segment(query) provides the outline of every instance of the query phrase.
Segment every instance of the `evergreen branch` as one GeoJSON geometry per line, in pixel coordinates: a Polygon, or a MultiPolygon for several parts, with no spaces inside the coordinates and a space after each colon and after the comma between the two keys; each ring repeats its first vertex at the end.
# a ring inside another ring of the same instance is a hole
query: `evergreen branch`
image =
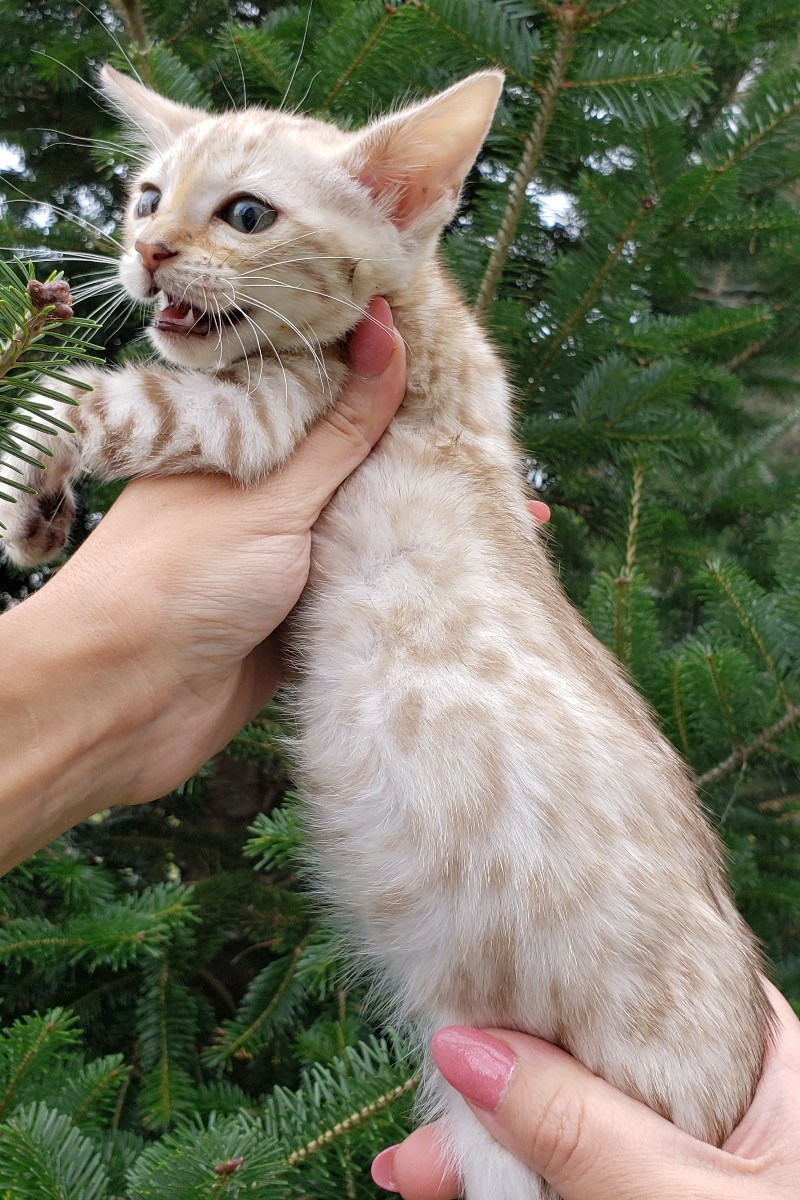
{"type": "Polygon", "coordinates": [[[265,78],[271,79],[276,89],[283,94],[287,90],[288,82],[286,77],[280,72],[275,69],[274,59],[263,53],[258,45],[256,35],[261,31],[245,28],[240,31],[231,32],[231,41],[238,54],[238,48],[241,47],[246,53],[247,58],[257,64],[259,70],[265,78]]]}
{"type": "Polygon", "coordinates": [[[800,424],[800,404],[792,408],[782,417],[728,455],[723,464],[709,479],[702,493],[706,504],[724,495],[734,479],[740,478],[744,468],[755,462],[760,461],[766,448],[782,435],[791,435],[794,428],[800,424]]]}
{"type": "Polygon", "coordinates": [[[707,652],[704,657],[716,696],[719,703],[721,713],[730,733],[732,742],[735,750],[741,743],[729,702],[722,683],[713,652],[707,652]]]}
{"type": "Polygon", "coordinates": [[[521,69],[526,49],[533,51],[534,43],[520,45],[522,30],[514,30],[506,23],[502,10],[498,11],[493,2],[464,5],[460,0],[406,0],[406,7],[416,8],[433,24],[474,53],[504,71],[506,75],[537,92],[541,90],[528,73],[521,69]],[[500,47],[500,30],[504,31],[508,40],[504,47],[500,47]],[[510,61],[516,50],[517,63],[510,61]]]}
{"type": "Polygon", "coordinates": [[[800,703],[789,708],[780,719],[745,745],[738,746],[727,758],[699,776],[695,777],[695,786],[699,788],[707,788],[746,763],[752,755],[763,749],[769,749],[769,743],[800,722],[800,703]]]}
{"type": "Polygon", "coordinates": [[[662,240],[667,239],[686,223],[689,219],[703,204],[717,187],[720,181],[733,169],[737,167],[771,135],[800,113],[800,98],[792,103],[784,105],[769,121],[757,122],[756,132],[749,138],[730,150],[724,158],[715,160],[714,154],[709,154],[706,169],[706,176],[702,184],[687,201],[674,218],[664,226],[661,232],[662,240]]]}
{"type": "Polygon", "coordinates": [[[771,337],[755,340],[737,354],[733,355],[728,361],[722,364],[723,368],[733,373],[755,357],[774,352],[780,345],[789,342],[794,343],[800,330],[800,318],[785,325],[771,337]]]}
{"type": "Polygon", "coordinates": [[[52,436],[60,430],[72,433],[71,426],[53,414],[50,406],[41,402],[43,397],[76,405],[77,401],[70,394],[48,388],[42,381],[48,379],[87,391],[89,386],[63,373],[72,361],[99,362],[90,352],[94,347],[85,339],[97,323],[74,317],[68,283],[54,271],[44,284],[36,280],[31,264],[0,262],[0,381],[4,387],[0,399],[0,451],[3,455],[5,472],[0,478],[0,484],[23,491],[33,491],[8,474],[19,471],[13,460],[37,467],[44,467],[43,458],[52,457],[52,450],[45,444],[18,429],[20,424],[32,432],[52,436]],[[12,409],[17,427],[10,433],[3,418],[12,409]],[[28,446],[38,457],[23,448],[28,446]],[[66,322],[73,327],[64,331],[66,322]]]}
{"type": "Polygon", "coordinates": [[[770,338],[761,338],[750,343],[740,351],[729,358],[726,362],[721,365],[733,374],[753,358],[762,355],[770,344],[770,338]]]}
{"type": "Polygon", "coordinates": [[[674,660],[671,675],[671,687],[673,703],[673,708],[680,738],[683,755],[687,760],[690,756],[688,733],[683,709],[680,685],[680,672],[681,660],[679,657],[674,660]]]}
{"type": "Polygon", "coordinates": [[[573,57],[581,25],[575,18],[572,6],[565,4],[559,11],[559,28],[549,76],[543,89],[534,125],[525,142],[522,156],[510,186],[508,200],[492,248],[491,254],[476,297],[475,311],[484,315],[488,310],[504,268],[524,207],[527,189],[537,169],[544,149],[544,145],[559,99],[561,87],[573,57]]]}
{"type": "Polygon", "coordinates": [[[638,85],[655,82],[660,82],[673,78],[684,78],[688,75],[696,75],[703,69],[695,64],[690,67],[678,68],[671,71],[657,70],[609,77],[566,80],[560,85],[561,91],[586,91],[591,90],[593,86],[617,86],[638,85]]]}
{"type": "Polygon", "coordinates": [[[5,1200],[105,1200],[108,1196],[108,1175],[94,1143],[72,1126],[68,1116],[39,1101],[16,1111],[0,1129],[0,1190],[5,1200]]]}
{"type": "Polygon", "coordinates": [[[624,573],[629,580],[632,576],[636,559],[636,541],[639,523],[644,473],[644,468],[641,460],[637,460],[634,465],[633,474],[633,485],[631,499],[631,512],[628,524],[626,543],[626,553],[624,573]]]}
{"type": "Polygon", "coordinates": [[[43,1018],[37,1016],[24,1019],[9,1030],[4,1032],[8,1043],[3,1048],[7,1053],[7,1046],[11,1052],[22,1050],[9,1075],[3,1094],[0,1098],[0,1118],[2,1118],[19,1083],[36,1057],[50,1046],[59,1049],[69,1042],[75,1040],[74,1019],[72,1015],[59,1008],[53,1010],[43,1018]],[[12,1041],[10,1036],[14,1030],[24,1030],[24,1037],[19,1037],[12,1041]],[[31,1040],[25,1045],[28,1036],[31,1040]]]}
{"type": "Polygon", "coordinates": [[[529,390],[534,393],[551,365],[558,356],[564,343],[582,320],[599,295],[607,279],[611,275],[640,222],[647,212],[649,207],[646,203],[640,203],[636,211],[625,227],[617,236],[608,255],[574,308],[572,313],[559,330],[555,330],[551,336],[551,347],[541,360],[529,381],[529,390]]]}
{"type": "Polygon", "coordinates": [[[116,1054],[91,1065],[97,1068],[96,1074],[91,1080],[91,1085],[70,1114],[72,1126],[80,1126],[90,1112],[99,1106],[100,1102],[106,1100],[110,1091],[114,1089],[115,1093],[114,1098],[116,1107],[116,1094],[129,1074],[129,1069],[124,1065],[121,1054],[116,1054]]]}
{"type": "Polygon", "coordinates": [[[330,89],[320,105],[321,109],[327,109],[347,84],[352,75],[356,72],[363,61],[374,48],[385,31],[396,10],[392,6],[387,4],[384,8],[384,13],[376,25],[372,28],[358,51],[350,60],[346,68],[330,89]]]}
{"type": "Polygon", "coordinates": [[[708,567],[709,573],[718,585],[726,599],[734,611],[738,620],[754,642],[769,672],[772,676],[787,710],[792,710],[792,702],[772,657],[759,630],[726,578],[725,572],[715,563],[710,563],[708,567]]]}
{"type": "Polygon", "coordinates": [[[418,1087],[420,1080],[419,1076],[415,1075],[389,1091],[313,1139],[304,1146],[290,1154],[286,1160],[286,1166],[292,1166],[318,1152],[343,1135],[348,1133],[390,1106],[399,1099],[408,1094],[418,1087]]]}
{"type": "Polygon", "coordinates": [[[630,665],[632,648],[630,620],[625,618],[630,616],[626,606],[627,595],[631,581],[629,577],[620,576],[615,581],[616,587],[614,593],[614,651],[618,660],[626,666],[630,665]]]}
{"type": "Polygon", "coordinates": [[[661,177],[656,150],[654,143],[653,129],[650,125],[646,125],[642,131],[642,138],[644,154],[647,163],[649,174],[653,183],[655,192],[659,195],[663,190],[663,181],[661,177]]]}
{"type": "MultiPolygon", "coordinates": [[[[660,91],[672,81],[693,80],[705,91],[707,87],[698,77],[707,75],[707,69],[701,60],[702,48],[697,44],[667,40],[648,39],[646,41],[623,42],[599,47],[580,64],[574,78],[561,84],[563,90],[592,90],[605,87],[635,88],[641,106],[643,96],[642,85],[657,85],[660,91]]],[[[684,100],[697,93],[682,88],[674,89],[667,86],[665,90],[684,100]]]]}
{"type": "Polygon", "coordinates": [[[118,1131],[128,1091],[133,1079],[133,1074],[136,1067],[137,1056],[135,1050],[128,1068],[123,1078],[121,1087],[119,1091],[111,1120],[110,1128],[113,1135],[118,1131]]]}
{"type": "Polygon", "coordinates": [[[737,165],[769,136],[789,120],[800,113],[800,98],[792,104],[787,106],[770,121],[760,126],[754,135],[748,140],[743,142],[738,149],[732,152],[724,165],[720,165],[715,168],[716,172],[726,171],[737,165]]]}
{"type": "Polygon", "coordinates": [[[704,309],[687,317],[660,316],[647,318],[632,334],[619,333],[616,344],[633,352],[638,359],[648,354],[664,355],[699,348],[705,353],[713,354],[720,340],[734,339],[747,330],[768,328],[775,315],[763,305],[733,309],[717,308],[704,309]]]}
{"type": "Polygon", "coordinates": [[[170,1082],[171,1068],[171,1058],[168,1031],[167,992],[169,981],[169,960],[164,954],[157,978],[156,995],[156,1006],[158,1017],[157,1027],[158,1031],[157,1066],[156,1077],[158,1082],[160,1109],[162,1114],[170,1114],[172,1107],[172,1091],[170,1082]]]}
{"type": "Polygon", "coordinates": [[[317,928],[313,924],[288,958],[286,968],[277,987],[271,996],[268,1003],[260,1010],[247,1027],[231,1041],[227,1041],[224,1029],[222,1040],[209,1052],[210,1056],[221,1061],[230,1060],[245,1049],[247,1044],[264,1024],[268,1022],[280,1005],[295,978],[298,966],[307,947],[317,928]]]}

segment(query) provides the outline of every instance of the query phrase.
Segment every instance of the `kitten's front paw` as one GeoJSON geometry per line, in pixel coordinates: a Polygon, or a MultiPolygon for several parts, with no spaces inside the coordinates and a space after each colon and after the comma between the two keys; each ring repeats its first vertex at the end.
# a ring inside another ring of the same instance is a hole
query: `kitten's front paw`
{"type": "Polygon", "coordinates": [[[58,556],[65,547],[76,512],[75,496],[67,484],[55,488],[43,489],[35,495],[19,493],[15,503],[0,501],[0,521],[6,528],[0,531],[3,548],[7,557],[14,565],[24,568],[33,567],[50,561],[58,556]]]}

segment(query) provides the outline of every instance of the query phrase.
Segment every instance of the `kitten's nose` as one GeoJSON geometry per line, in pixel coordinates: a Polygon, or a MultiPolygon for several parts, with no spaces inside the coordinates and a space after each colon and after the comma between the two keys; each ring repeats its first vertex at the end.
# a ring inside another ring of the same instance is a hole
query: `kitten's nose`
{"type": "Polygon", "coordinates": [[[140,256],[146,269],[153,275],[161,262],[177,255],[178,251],[161,242],[150,243],[136,240],[134,248],[140,256]]]}

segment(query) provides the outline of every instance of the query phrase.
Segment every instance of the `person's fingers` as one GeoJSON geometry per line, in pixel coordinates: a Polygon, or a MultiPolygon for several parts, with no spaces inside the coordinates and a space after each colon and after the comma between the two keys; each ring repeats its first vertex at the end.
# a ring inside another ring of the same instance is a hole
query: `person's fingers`
{"type": "MultiPolygon", "coordinates": [[[[648,1180],[648,1200],[671,1200],[684,1192],[687,1168],[711,1174],[726,1156],[692,1138],[661,1117],[596,1076],[563,1051],[537,1039],[499,1030],[497,1036],[473,1029],[449,1027],[436,1033],[431,1046],[437,1067],[452,1086],[464,1096],[488,1131],[518,1158],[543,1176],[567,1200],[642,1200],[642,1180],[648,1180]]],[[[694,1200],[713,1193],[695,1189],[694,1200]]]]}
{"type": "Polygon", "coordinates": [[[341,483],[365,458],[385,430],[405,395],[405,349],[403,341],[394,329],[388,304],[380,297],[370,304],[367,318],[357,327],[350,342],[349,357],[352,373],[335,405],[321,418],[287,462],[270,480],[271,497],[287,515],[294,515],[306,526],[313,522],[341,483]]]}
{"type": "Polygon", "coordinates": [[[460,1193],[459,1180],[454,1170],[443,1164],[436,1123],[413,1131],[401,1144],[388,1148],[375,1158],[372,1168],[372,1176],[375,1183],[388,1192],[400,1193],[405,1200],[456,1200],[460,1193]]]}
{"type": "Polygon", "coordinates": [[[743,1119],[724,1144],[724,1151],[745,1159],[755,1159],[770,1151],[779,1157],[788,1176],[800,1180],[800,1114],[796,1117],[794,1130],[786,1138],[778,1138],[776,1130],[787,1129],[787,1114],[798,1113],[800,1093],[800,1021],[789,1004],[773,985],[764,979],[762,983],[775,1013],[776,1021],[766,1049],[763,1072],[753,1103],[743,1119]]]}

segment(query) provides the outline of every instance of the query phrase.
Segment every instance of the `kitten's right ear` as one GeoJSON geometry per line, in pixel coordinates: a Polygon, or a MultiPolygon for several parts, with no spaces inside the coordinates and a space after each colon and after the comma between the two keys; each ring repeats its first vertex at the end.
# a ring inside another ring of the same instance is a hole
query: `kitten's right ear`
{"type": "Polygon", "coordinates": [[[204,119],[206,114],[201,111],[167,99],[106,64],[100,71],[99,82],[101,90],[129,126],[133,137],[158,151],[163,151],[179,136],[193,125],[204,119]]]}

